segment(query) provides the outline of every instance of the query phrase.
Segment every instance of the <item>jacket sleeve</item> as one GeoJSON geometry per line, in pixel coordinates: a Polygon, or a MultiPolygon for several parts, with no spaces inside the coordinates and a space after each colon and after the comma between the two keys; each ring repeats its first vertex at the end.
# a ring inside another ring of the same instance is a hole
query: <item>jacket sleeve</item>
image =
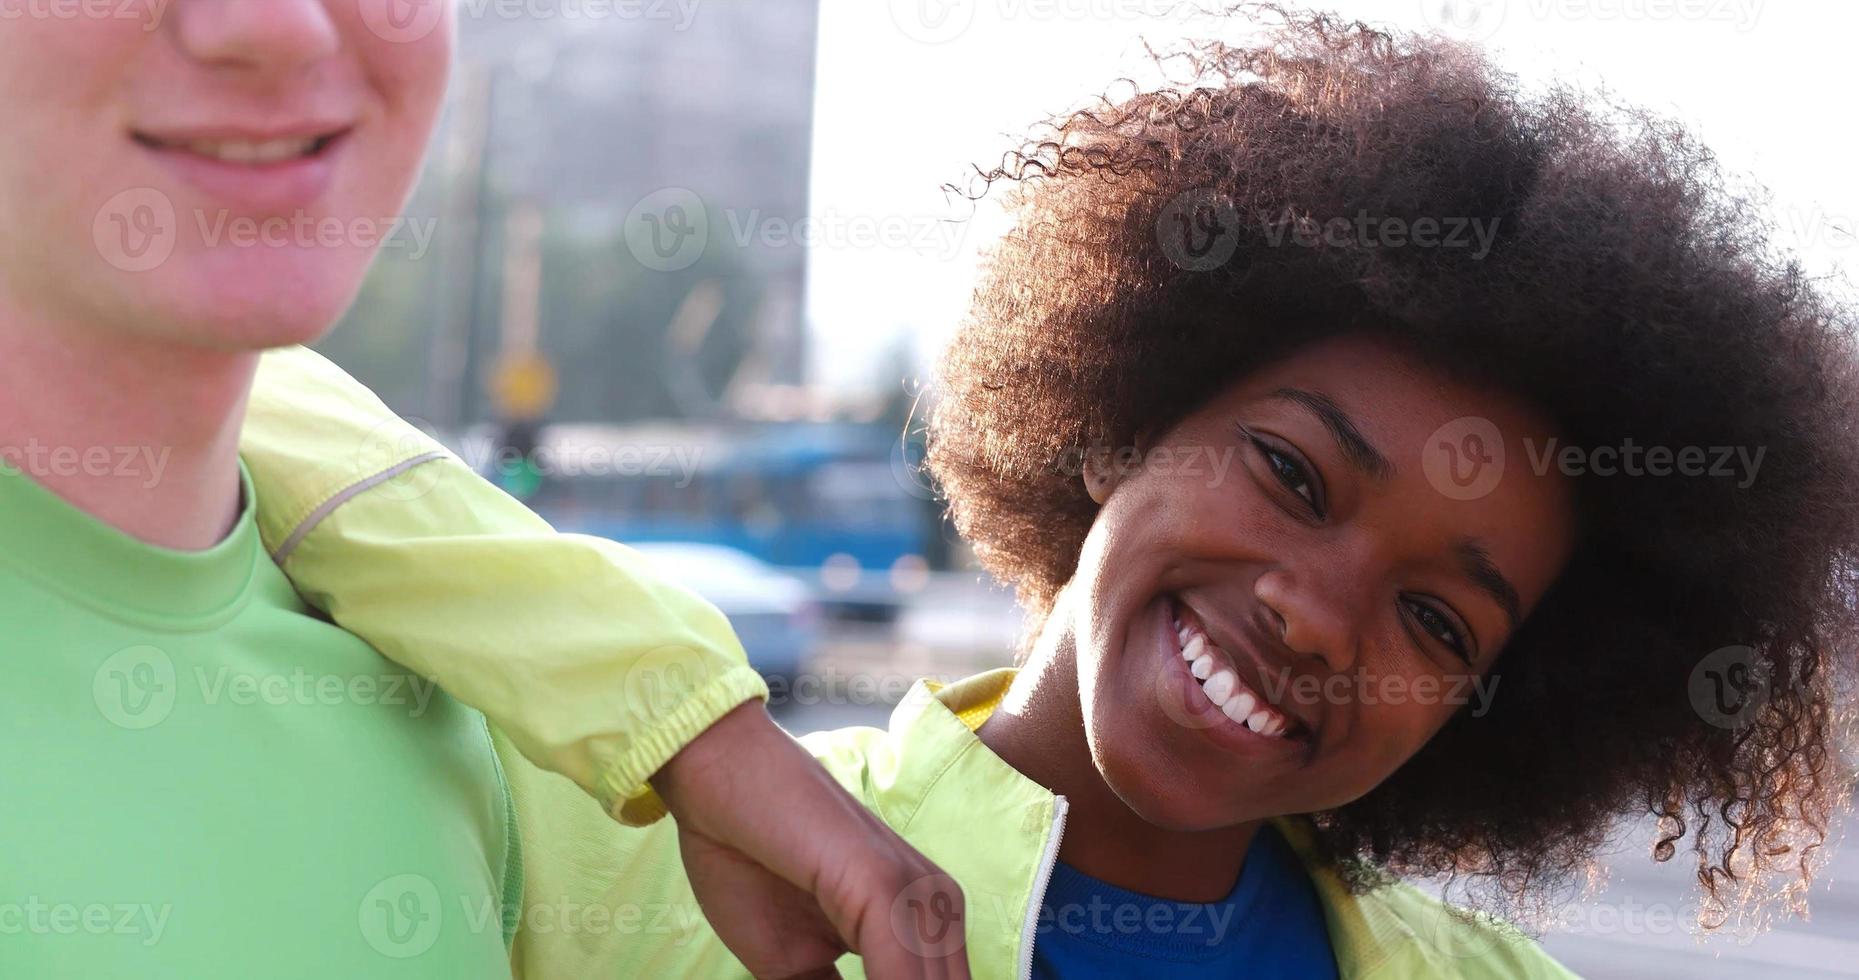
{"type": "Polygon", "coordinates": [[[436,682],[453,697],[483,712],[527,760],[571,779],[624,824],[650,824],[666,812],[646,779],[729,709],[768,693],[724,616],[711,604],[656,575],[640,554],[607,539],[558,533],[534,513],[480,477],[417,426],[396,416],[368,390],[318,354],[296,347],[263,355],[241,438],[241,455],[255,487],[264,545],[308,602],[400,664],[436,682]]]}

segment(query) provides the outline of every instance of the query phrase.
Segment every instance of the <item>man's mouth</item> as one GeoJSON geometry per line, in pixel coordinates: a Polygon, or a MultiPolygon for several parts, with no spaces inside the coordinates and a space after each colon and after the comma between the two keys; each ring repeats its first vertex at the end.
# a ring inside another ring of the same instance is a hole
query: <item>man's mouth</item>
{"type": "Polygon", "coordinates": [[[259,167],[315,158],[320,155],[345,134],[346,129],[317,135],[284,137],[265,139],[233,138],[165,138],[138,132],[131,134],[136,142],[148,148],[160,151],[184,153],[227,164],[259,167]]]}
{"type": "Polygon", "coordinates": [[[1261,737],[1291,741],[1304,741],[1309,733],[1300,721],[1274,708],[1263,694],[1249,686],[1236,668],[1234,658],[1216,644],[1192,611],[1178,600],[1171,598],[1168,605],[1180,655],[1205,696],[1232,722],[1261,737]]]}

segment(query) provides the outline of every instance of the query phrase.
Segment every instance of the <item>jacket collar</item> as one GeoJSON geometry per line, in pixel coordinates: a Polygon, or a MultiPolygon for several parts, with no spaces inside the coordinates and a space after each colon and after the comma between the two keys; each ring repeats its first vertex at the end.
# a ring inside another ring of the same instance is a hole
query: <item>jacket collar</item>
{"type": "MultiPolygon", "coordinates": [[[[997,975],[989,965],[1020,961],[1031,920],[1046,883],[1043,872],[1062,828],[1063,803],[1051,792],[1013,769],[982,744],[975,732],[1000,704],[1017,671],[1003,667],[950,683],[918,681],[892,714],[888,736],[877,743],[868,762],[877,808],[888,823],[963,884],[968,906],[968,942],[977,977],[997,975]]],[[[1335,870],[1316,857],[1315,830],[1306,816],[1278,817],[1273,822],[1302,860],[1321,902],[1341,978],[1359,978],[1378,973],[1395,959],[1444,966],[1417,946],[1414,928],[1376,893],[1360,896],[1350,893],[1335,870]]]]}

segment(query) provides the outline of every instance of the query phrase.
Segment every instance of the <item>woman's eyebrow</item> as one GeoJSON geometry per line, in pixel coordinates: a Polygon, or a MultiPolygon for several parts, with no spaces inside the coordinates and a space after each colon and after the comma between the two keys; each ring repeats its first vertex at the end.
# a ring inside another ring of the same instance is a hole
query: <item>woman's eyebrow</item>
{"type": "Polygon", "coordinates": [[[1272,391],[1271,396],[1299,405],[1314,414],[1335,440],[1344,456],[1356,469],[1377,482],[1385,482],[1397,473],[1393,463],[1364,437],[1349,415],[1326,395],[1303,389],[1285,387],[1272,391]]]}
{"type": "Polygon", "coordinates": [[[1509,621],[1509,631],[1514,632],[1522,622],[1521,600],[1518,591],[1503,574],[1482,544],[1476,538],[1460,537],[1454,543],[1454,551],[1463,572],[1477,587],[1491,596],[1505,612],[1509,621]]]}

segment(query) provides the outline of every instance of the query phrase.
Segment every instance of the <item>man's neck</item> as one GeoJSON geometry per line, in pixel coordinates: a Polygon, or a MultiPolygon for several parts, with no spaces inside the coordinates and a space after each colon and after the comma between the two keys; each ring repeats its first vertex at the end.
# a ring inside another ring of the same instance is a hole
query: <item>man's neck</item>
{"type": "Polygon", "coordinates": [[[60,327],[0,316],[0,459],[86,513],[144,542],[178,550],[202,550],[221,540],[235,524],[241,507],[237,441],[257,357],[255,353],[205,350],[74,327],[60,327]]]}
{"type": "Polygon", "coordinates": [[[1226,896],[1236,880],[1259,822],[1201,832],[1172,831],[1148,823],[1111,790],[1093,762],[1085,734],[1075,666],[1075,638],[1065,626],[1062,608],[1050,613],[1033,652],[1000,705],[976,732],[982,743],[1020,773],[1068,799],[1070,810],[1060,855],[1065,862],[1091,876],[1129,890],[1176,901],[1211,902],[1226,896]]]}

